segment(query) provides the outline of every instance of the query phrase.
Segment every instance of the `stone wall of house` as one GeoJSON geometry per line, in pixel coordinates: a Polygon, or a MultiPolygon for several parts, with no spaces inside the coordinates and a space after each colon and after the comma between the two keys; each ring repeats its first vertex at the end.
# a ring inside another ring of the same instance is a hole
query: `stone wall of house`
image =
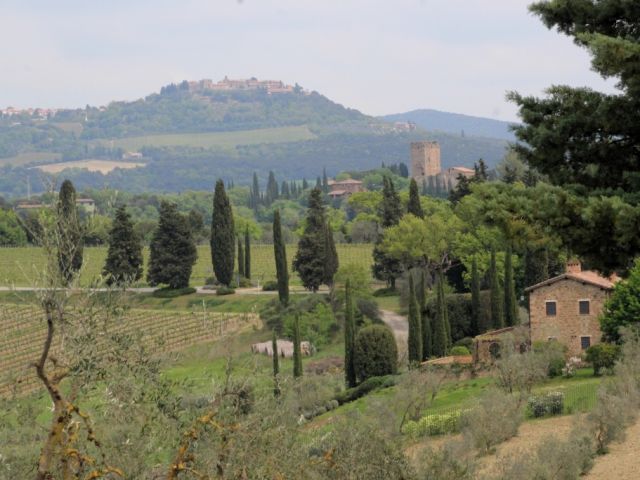
{"type": "Polygon", "coordinates": [[[420,184],[425,177],[434,176],[441,173],[441,164],[440,147],[437,142],[413,142],[411,145],[411,176],[420,184]]]}
{"type": "Polygon", "coordinates": [[[605,289],[589,284],[570,279],[563,279],[545,286],[541,286],[530,292],[530,329],[532,342],[554,339],[567,346],[569,356],[580,356],[583,351],[581,343],[581,337],[590,337],[590,344],[593,345],[601,341],[601,333],[598,320],[609,292],[605,289]],[[579,300],[590,300],[589,314],[579,314],[579,300]],[[556,301],[556,316],[548,316],[546,310],[546,301],[556,301]]]}

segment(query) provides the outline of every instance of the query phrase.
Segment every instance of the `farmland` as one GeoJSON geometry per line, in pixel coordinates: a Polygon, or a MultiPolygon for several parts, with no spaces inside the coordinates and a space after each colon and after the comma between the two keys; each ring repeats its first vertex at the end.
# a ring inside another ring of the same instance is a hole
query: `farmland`
{"type": "Polygon", "coordinates": [[[200,148],[211,148],[232,149],[239,145],[251,145],[302,141],[317,138],[306,126],[290,126],[249,130],[222,132],[148,135],[110,140],[111,141],[97,140],[93,143],[100,143],[105,145],[119,147],[129,151],[136,151],[146,146],[160,147],[181,146],[200,148]]]}
{"type": "MultiPolygon", "coordinates": [[[[44,263],[44,254],[42,250],[36,247],[0,248],[0,286],[11,286],[24,287],[37,285],[38,273],[44,263]]],[[[252,276],[253,280],[261,284],[266,281],[275,279],[275,265],[272,245],[253,245],[251,250],[252,276]]],[[[337,248],[339,259],[341,265],[354,264],[368,268],[371,264],[371,255],[373,247],[371,244],[338,244],[337,248]]],[[[103,267],[107,251],[107,247],[92,247],[84,249],[84,263],[81,275],[81,285],[87,285],[100,274],[103,267]]],[[[191,281],[191,285],[204,285],[207,278],[212,276],[211,254],[209,245],[199,245],[198,250],[198,260],[194,266],[191,281]]],[[[297,246],[288,244],[287,248],[288,264],[291,265],[297,246]]],[[[149,251],[147,247],[144,252],[145,258],[145,267],[148,262],[149,251]]],[[[294,274],[291,279],[293,284],[299,284],[299,278],[294,274]]],[[[147,285],[143,279],[141,286],[147,285]]]]}
{"type": "Polygon", "coordinates": [[[13,167],[29,165],[33,163],[48,162],[59,160],[63,156],[59,153],[43,152],[33,152],[31,153],[23,153],[10,157],[0,158],[0,167],[5,166],[15,166],[13,167]]]}
{"type": "Polygon", "coordinates": [[[129,162],[105,160],[91,159],[82,160],[48,164],[37,167],[38,169],[47,173],[56,174],[61,172],[64,170],[74,168],[85,169],[91,172],[98,172],[106,174],[118,168],[125,169],[129,169],[146,166],[144,163],[129,162]]]}

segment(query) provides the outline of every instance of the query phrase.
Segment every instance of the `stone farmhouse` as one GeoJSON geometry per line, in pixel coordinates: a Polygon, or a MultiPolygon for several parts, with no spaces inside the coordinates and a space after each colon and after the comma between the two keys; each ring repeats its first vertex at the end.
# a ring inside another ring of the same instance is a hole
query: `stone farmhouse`
{"type": "Polygon", "coordinates": [[[588,347],[600,342],[602,336],[599,325],[599,317],[603,311],[604,304],[619,277],[606,278],[593,271],[582,271],[580,262],[574,261],[567,264],[567,272],[525,289],[529,294],[530,318],[530,342],[543,341],[558,341],[567,347],[569,356],[579,357],[588,347]]]}
{"type": "Polygon", "coordinates": [[[472,169],[460,166],[452,167],[443,171],[441,167],[441,158],[440,147],[437,142],[428,141],[411,143],[411,177],[414,178],[419,185],[432,183],[441,185],[446,191],[456,187],[458,180],[458,175],[462,175],[468,178],[473,177],[476,172],[472,169]]]}
{"type": "Polygon", "coordinates": [[[362,181],[351,179],[348,179],[339,181],[331,180],[328,183],[330,190],[328,194],[331,198],[336,199],[348,197],[354,193],[365,191],[362,181]]]}

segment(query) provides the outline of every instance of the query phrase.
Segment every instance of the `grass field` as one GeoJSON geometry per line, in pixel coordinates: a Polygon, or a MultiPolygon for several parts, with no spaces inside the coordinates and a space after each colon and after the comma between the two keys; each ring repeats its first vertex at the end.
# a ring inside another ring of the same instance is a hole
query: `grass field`
{"type": "MultiPolygon", "coordinates": [[[[0,286],[16,286],[21,287],[37,285],[38,273],[44,262],[44,258],[42,250],[36,247],[18,247],[16,248],[0,248],[0,286]]],[[[252,272],[252,279],[262,284],[266,281],[275,279],[275,265],[272,245],[253,245],[251,250],[252,272]]],[[[371,264],[372,244],[337,244],[340,265],[355,264],[368,268],[371,264]]],[[[100,274],[103,267],[107,251],[107,247],[92,247],[84,249],[84,264],[81,276],[81,285],[87,285],[100,274]]],[[[198,260],[194,266],[191,278],[191,285],[204,285],[206,278],[212,276],[212,270],[210,249],[209,245],[200,245],[198,249],[198,260]]],[[[291,265],[297,245],[287,245],[288,264],[291,265]]],[[[294,273],[291,278],[291,284],[300,284],[299,278],[294,273]]],[[[148,260],[148,249],[145,249],[145,267],[148,260]]],[[[140,286],[147,285],[144,280],[140,286]]]]}
{"type": "Polygon", "coordinates": [[[30,153],[23,153],[12,157],[0,158],[0,167],[9,165],[14,166],[22,166],[37,162],[56,161],[60,159],[62,155],[58,153],[42,152],[34,152],[30,153]]]}
{"type": "Polygon", "coordinates": [[[55,174],[67,169],[76,168],[85,169],[91,172],[98,172],[106,174],[117,168],[130,169],[140,167],[144,167],[145,163],[128,162],[107,160],[89,159],[74,161],[48,164],[37,167],[38,169],[47,173],[55,174]]]}
{"type": "Polygon", "coordinates": [[[163,134],[142,136],[110,140],[97,140],[93,142],[122,148],[129,151],[136,151],[145,146],[165,147],[170,146],[184,146],[206,148],[215,148],[232,149],[239,145],[248,145],[268,143],[274,143],[293,142],[314,139],[315,135],[305,125],[299,126],[280,127],[241,131],[219,132],[172,134],[163,134]]]}

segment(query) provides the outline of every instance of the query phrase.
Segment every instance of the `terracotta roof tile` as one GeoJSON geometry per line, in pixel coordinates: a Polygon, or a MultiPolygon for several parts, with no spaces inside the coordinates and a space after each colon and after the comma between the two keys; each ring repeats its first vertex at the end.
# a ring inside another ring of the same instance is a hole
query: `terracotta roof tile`
{"type": "Polygon", "coordinates": [[[554,277],[529,287],[524,290],[528,292],[543,286],[549,285],[561,280],[567,279],[594,285],[601,288],[609,290],[613,288],[615,284],[621,279],[615,275],[609,278],[605,277],[594,271],[582,271],[580,272],[564,273],[564,274],[554,277]]]}

